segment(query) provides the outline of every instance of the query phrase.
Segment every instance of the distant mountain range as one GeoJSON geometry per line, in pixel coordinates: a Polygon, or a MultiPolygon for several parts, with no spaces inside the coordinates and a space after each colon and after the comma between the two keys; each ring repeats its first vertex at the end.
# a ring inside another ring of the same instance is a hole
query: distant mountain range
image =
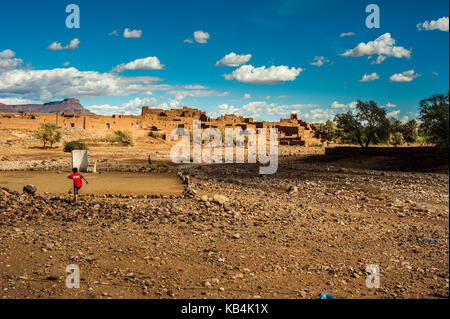
{"type": "Polygon", "coordinates": [[[86,114],[95,114],[83,107],[78,99],[65,99],[62,101],[58,101],[41,104],[12,105],[8,105],[0,103],[0,113],[63,113],[86,114]]]}

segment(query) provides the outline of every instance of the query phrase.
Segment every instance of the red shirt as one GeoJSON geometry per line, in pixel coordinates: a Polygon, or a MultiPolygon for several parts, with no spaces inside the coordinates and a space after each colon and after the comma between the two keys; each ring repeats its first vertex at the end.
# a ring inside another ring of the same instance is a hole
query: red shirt
{"type": "Polygon", "coordinates": [[[74,173],[68,176],[73,180],[74,184],[74,187],[82,187],[82,178],[84,178],[81,174],[77,173],[74,173]]]}

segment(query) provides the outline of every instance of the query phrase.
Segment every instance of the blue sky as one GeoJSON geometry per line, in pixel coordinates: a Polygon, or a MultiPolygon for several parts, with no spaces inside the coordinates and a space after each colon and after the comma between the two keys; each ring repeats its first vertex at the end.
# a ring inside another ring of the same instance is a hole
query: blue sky
{"type": "Polygon", "coordinates": [[[270,120],[288,117],[291,112],[297,112],[300,118],[310,122],[320,122],[353,108],[356,100],[373,100],[386,107],[391,116],[404,120],[416,117],[418,101],[433,94],[448,92],[449,64],[448,1],[433,0],[427,1],[300,1],[294,0],[272,1],[137,1],[67,1],[44,0],[39,1],[3,0],[0,5],[0,103],[46,102],[68,98],[79,98],[84,106],[99,114],[138,114],[142,105],[160,108],[188,106],[203,109],[213,116],[229,113],[270,120]],[[66,28],[66,5],[76,3],[80,9],[80,29],[66,28]],[[380,9],[380,28],[367,28],[365,22],[367,16],[366,5],[376,3],[380,9]],[[125,37],[125,29],[129,30],[134,37],[125,37]],[[216,66],[217,62],[232,53],[229,57],[216,66]]]}

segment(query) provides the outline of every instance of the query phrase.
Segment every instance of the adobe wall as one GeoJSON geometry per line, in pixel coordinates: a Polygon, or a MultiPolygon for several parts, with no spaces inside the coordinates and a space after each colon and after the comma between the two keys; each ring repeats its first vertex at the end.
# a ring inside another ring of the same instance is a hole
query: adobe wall
{"type": "MultiPolygon", "coordinates": [[[[154,109],[144,106],[140,116],[122,115],[105,116],[97,115],[90,115],[66,113],[59,114],[29,113],[18,114],[6,113],[0,114],[0,129],[21,129],[33,131],[38,129],[44,123],[55,123],[62,128],[67,128],[74,127],[89,130],[98,130],[102,131],[117,130],[127,130],[133,132],[145,130],[148,131],[157,131],[165,133],[168,140],[171,131],[177,128],[182,127],[192,132],[193,120],[199,120],[202,124],[202,128],[215,127],[220,129],[240,127],[244,130],[248,128],[252,128],[256,130],[260,128],[270,129],[271,128],[277,128],[280,136],[287,145],[307,145],[321,142],[315,138],[315,126],[297,119],[295,114],[289,119],[282,119],[278,122],[254,122],[252,118],[246,118],[241,116],[231,115],[225,115],[221,116],[216,119],[208,117],[205,112],[200,110],[186,107],[179,109],[164,110],[162,109],[154,109]]],[[[266,137],[270,138],[269,133],[266,137]]]]}

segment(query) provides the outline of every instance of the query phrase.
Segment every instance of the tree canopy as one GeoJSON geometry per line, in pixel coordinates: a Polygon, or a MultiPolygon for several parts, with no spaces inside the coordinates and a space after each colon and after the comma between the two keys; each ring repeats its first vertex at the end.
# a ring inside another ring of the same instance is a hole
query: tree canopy
{"type": "Polygon", "coordinates": [[[386,110],[377,106],[377,104],[373,101],[365,102],[358,100],[355,110],[348,111],[347,113],[337,114],[334,119],[340,132],[343,142],[356,143],[360,144],[363,147],[367,147],[372,143],[380,143],[388,140],[390,136],[390,123],[386,116],[386,110]]]}
{"type": "Polygon", "coordinates": [[[51,148],[52,148],[54,143],[60,142],[62,137],[62,132],[61,130],[56,123],[44,123],[36,133],[36,138],[42,140],[44,149],[46,147],[47,143],[49,143],[51,148]]]}
{"type": "Polygon", "coordinates": [[[433,95],[426,99],[421,100],[419,104],[420,114],[421,128],[425,134],[427,141],[432,143],[441,148],[449,148],[449,92],[442,94],[433,95]]]}

